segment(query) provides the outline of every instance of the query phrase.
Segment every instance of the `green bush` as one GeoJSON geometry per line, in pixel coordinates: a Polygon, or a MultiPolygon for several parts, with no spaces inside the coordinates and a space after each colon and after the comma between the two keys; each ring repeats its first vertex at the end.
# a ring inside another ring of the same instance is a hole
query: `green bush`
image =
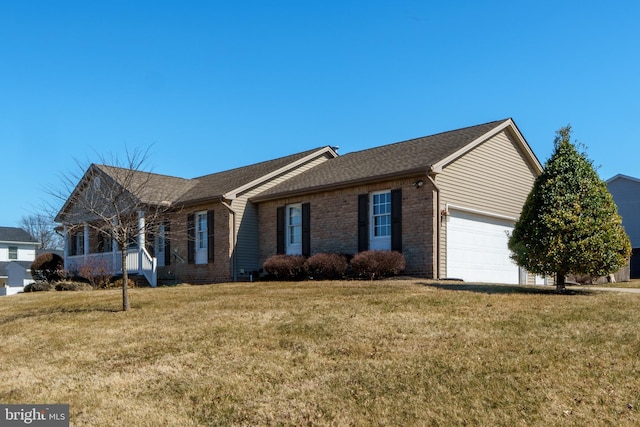
{"type": "Polygon", "coordinates": [[[397,275],[404,271],[406,265],[404,257],[400,252],[394,251],[364,251],[355,255],[351,261],[351,269],[356,276],[368,278],[372,280],[397,275]]]}
{"type": "Polygon", "coordinates": [[[343,277],[347,268],[347,262],[345,256],[332,253],[318,253],[307,259],[304,265],[305,270],[311,279],[339,279],[343,277]]]}
{"type": "Polygon", "coordinates": [[[278,280],[302,280],[305,276],[305,271],[304,266],[306,259],[304,256],[298,255],[274,255],[266,260],[263,265],[263,269],[268,273],[271,278],[278,280]]]}
{"type": "Polygon", "coordinates": [[[54,253],[46,252],[48,253],[43,253],[37,256],[31,265],[31,273],[34,280],[51,282],[56,281],[61,279],[61,273],[64,268],[64,262],[62,257],[54,253]]]}

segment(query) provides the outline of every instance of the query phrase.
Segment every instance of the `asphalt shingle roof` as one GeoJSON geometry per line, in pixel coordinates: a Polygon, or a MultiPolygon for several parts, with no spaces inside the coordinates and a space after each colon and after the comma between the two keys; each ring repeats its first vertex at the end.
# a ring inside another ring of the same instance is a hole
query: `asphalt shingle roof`
{"type": "Polygon", "coordinates": [[[103,165],[93,165],[126,188],[137,189],[135,196],[145,203],[159,203],[163,202],[180,203],[187,203],[215,198],[255,180],[274,172],[321,149],[321,147],[283,157],[250,165],[190,179],[181,178],[142,171],[133,171],[133,176],[129,169],[103,165]],[[127,180],[131,184],[124,184],[127,180]]]}
{"type": "Polygon", "coordinates": [[[288,194],[325,188],[343,184],[368,181],[385,177],[407,174],[422,170],[426,171],[428,167],[443,160],[506,121],[505,119],[410,140],[345,154],[317,166],[301,174],[291,178],[259,194],[255,199],[259,200],[282,194],[288,194]]]}
{"type": "Polygon", "coordinates": [[[28,232],[21,228],[13,227],[0,227],[0,241],[7,242],[30,242],[37,243],[37,240],[28,233],[28,232]]]}
{"type": "Polygon", "coordinates": [[[7,270],[7,266],[8,266],[10,262],[4,261],[0,261],[0,277],[7,277],[8,275],[7,270]]]}
{"type": "Polygon", "coordinates": [[[220,196],[228,192],[271,173],[276,171],[321,149],[320,147],[291,155],[234,169],[229,170],[200,177],[194,179],[194,184],[179,200],[185,202],[200,200],[220,196]]]}
{"type": "MultiPolygon", "coordinates": [[[[509,119],[505,119],[364,150],[345,154],[331,159],[288,179],[255,197],[255,200],[266,199],[280,195],[311,191],[319,191],[324,188],[363,182],[422,171],[426,172],[428,167],[445,159],[509,119]]],[[[125,187],[137,189],[133,194],[145,203],[156,203],[169,202],[173,204],[187,204],[216,198],[270,174],[325,147],[320,147],[280,158],[190,179],[181,178],[135,170],[132,184],[125,187]]],[[[92,165],[122,185],[124,180],[131,177],[129,169],[101,165],[92,165]]]]}
{"type": "Polygon", "coordinates": [[[192,180],[142,171],[104,165],[93,165],[97,168],[126,188],[133,191],[135,196],[139,198],[143,203],[149,203],[174,202],[178,199],[195,184],[192,180]]]}

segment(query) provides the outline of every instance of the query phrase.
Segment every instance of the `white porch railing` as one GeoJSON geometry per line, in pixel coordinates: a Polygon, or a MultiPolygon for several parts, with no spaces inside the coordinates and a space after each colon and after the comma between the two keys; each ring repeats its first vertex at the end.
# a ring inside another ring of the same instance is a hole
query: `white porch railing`
{"type": "MultiPolygon", "coordinates": [[[[65,262],[65,269],[73,271],[78,271],[85,265],[95,268],[104,268],[112,274],[117,275],[122,274],[122,257],[120,251],[112,251],[114,252],[96,253],[85,255],[67,256],[65,262]]],[[[126,258],[127,273],[144,275],[152,287],[157,287],[157,259],[151,256],[145,248],[138,250],[137,248],[127,249],[126,258]]]]}

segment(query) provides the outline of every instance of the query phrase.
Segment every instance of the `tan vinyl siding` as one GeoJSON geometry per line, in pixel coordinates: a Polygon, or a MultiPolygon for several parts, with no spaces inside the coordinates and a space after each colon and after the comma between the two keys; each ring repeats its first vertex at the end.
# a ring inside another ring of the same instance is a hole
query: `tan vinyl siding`
{"type": "MultiPolygon", "coordinates": [[[[477,147],[443,168],[443,172],[436,177],[441,192],[440,209],[445,209],[448,204],[508,217],[517,218],[536,178],[537,174],[512,136],[506,131],[502,131],[477,147]]],[[[446,278],[446,218],[443,218],[440,242],[441,262],[440,269],[442,276],[446,278]]]]}
{"type": "Polygon", "coordinates": [[[268,182],[268,184],[263,187],[261,186],[259,191],[252,194],[253,195],[257,194],[273,187],[278,184],[282,183],[290,178],[308,170],[328,160],[330,155],[326,154],[316,158],[300,166],[293,170],[274,178],[268,182]]]}
{"type": "Polygon", "coordinates": [[[252,203],[248,201],[248,199],[290,178],[314,167],[328,160],[329,156],[325,154],[314,159],[286,173],[272,179],[243,193],[234,199],[231,206],[236,213],[236,272],[239,278],[247,277],[250,272],[259,269],[258,258],[258,218],[257,207],[252,203]],[[244,276],[239,272],[244,271],[244,276]]]}

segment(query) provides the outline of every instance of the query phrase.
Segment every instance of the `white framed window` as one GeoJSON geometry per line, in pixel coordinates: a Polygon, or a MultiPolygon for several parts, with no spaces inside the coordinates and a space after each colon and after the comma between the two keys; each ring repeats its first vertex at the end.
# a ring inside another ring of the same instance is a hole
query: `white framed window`
{"type": "Polygon", "coordinates": [[[381,192],[375,192],[370,194],[370,249],[375,250],[391,250],[391,191],[383,191],[381,192]]]}
{"type": "Polygon", "coordinates": [[[288,205],[286,208],[285,222],[286,220],[286,255],[298,255],[302,254],[302,204],[296,204],[294,205],[288,205]]]}
{"type": "Polygon", "coordinates": [[[11,260],[18,260],[18,247],[14,246],[9,246],[8,249],[8,259],[11,260]]]}
{"type": "Polygon", "coordinates": [[[207,211],[202,211],[195,214],[195,247],[196,251],[195,262],[197,264],[206,264],[208,261],[208,240],[207,217],[207,211]]]}

